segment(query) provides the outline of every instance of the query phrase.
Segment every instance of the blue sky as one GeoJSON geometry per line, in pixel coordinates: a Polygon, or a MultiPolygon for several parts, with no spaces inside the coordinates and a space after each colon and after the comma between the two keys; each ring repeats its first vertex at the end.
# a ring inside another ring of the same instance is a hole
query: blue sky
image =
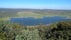
{"type": "Polygon", "coordinates": [[[0,0],[0,8],[26,8],[39,9],[70,9],[71,11],[71,0],[0,0]]]}

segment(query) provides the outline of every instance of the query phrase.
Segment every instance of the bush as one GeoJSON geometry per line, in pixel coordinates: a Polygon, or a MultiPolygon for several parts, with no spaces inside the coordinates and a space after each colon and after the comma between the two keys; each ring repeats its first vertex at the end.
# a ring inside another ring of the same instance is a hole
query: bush
{"type": "Polygon", "coordinates": [[[18,24],[10,23],[6,23],[0,22],[0,40],[71,40],[71,22],[60,22],[52,24],[45,26],[47,25],[40,25],[36,27],[34,26],[35,27],[30,27],[22,26],[18,24]]]}

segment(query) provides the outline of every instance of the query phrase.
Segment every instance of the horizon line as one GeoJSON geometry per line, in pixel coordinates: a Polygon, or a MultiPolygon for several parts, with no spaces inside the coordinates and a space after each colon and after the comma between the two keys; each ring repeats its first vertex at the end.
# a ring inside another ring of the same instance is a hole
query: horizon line
{"type": "Polygon", "coordinates": [[[10,8],[0,7],[1,10],[1,8],[6,9],[35,9],[44,10],[48,10],[46,9],[51,10],[71,10],[71,9],[58,9],[46,8],[10,8]]]}

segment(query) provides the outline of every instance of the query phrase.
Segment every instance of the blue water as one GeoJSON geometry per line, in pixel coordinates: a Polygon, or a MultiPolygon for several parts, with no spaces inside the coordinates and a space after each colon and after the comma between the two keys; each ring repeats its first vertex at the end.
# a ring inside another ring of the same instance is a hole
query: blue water
{"type": "Polygon", "coordinates": [[[18,23],[24,25],[29,25],[27,26],[33,25],[46,24],[48,24],[56,22],[61,21],[66,19],[66,17],[63,17],[56,16],[52,17],[48,17],[38,18],[40,19],[31,17],[25,18],[11,18],[10,21],[14,23],[18,23]]]}

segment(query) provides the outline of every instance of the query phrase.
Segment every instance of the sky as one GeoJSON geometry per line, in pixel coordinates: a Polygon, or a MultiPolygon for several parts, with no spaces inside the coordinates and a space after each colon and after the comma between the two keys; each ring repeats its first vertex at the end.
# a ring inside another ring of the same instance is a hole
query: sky
{"type": "Polygon", "coordinates": [[[66,9],[71,10],[71,0],[0,0],[0,8],[23,8],[36,9],[66,9]]]}

